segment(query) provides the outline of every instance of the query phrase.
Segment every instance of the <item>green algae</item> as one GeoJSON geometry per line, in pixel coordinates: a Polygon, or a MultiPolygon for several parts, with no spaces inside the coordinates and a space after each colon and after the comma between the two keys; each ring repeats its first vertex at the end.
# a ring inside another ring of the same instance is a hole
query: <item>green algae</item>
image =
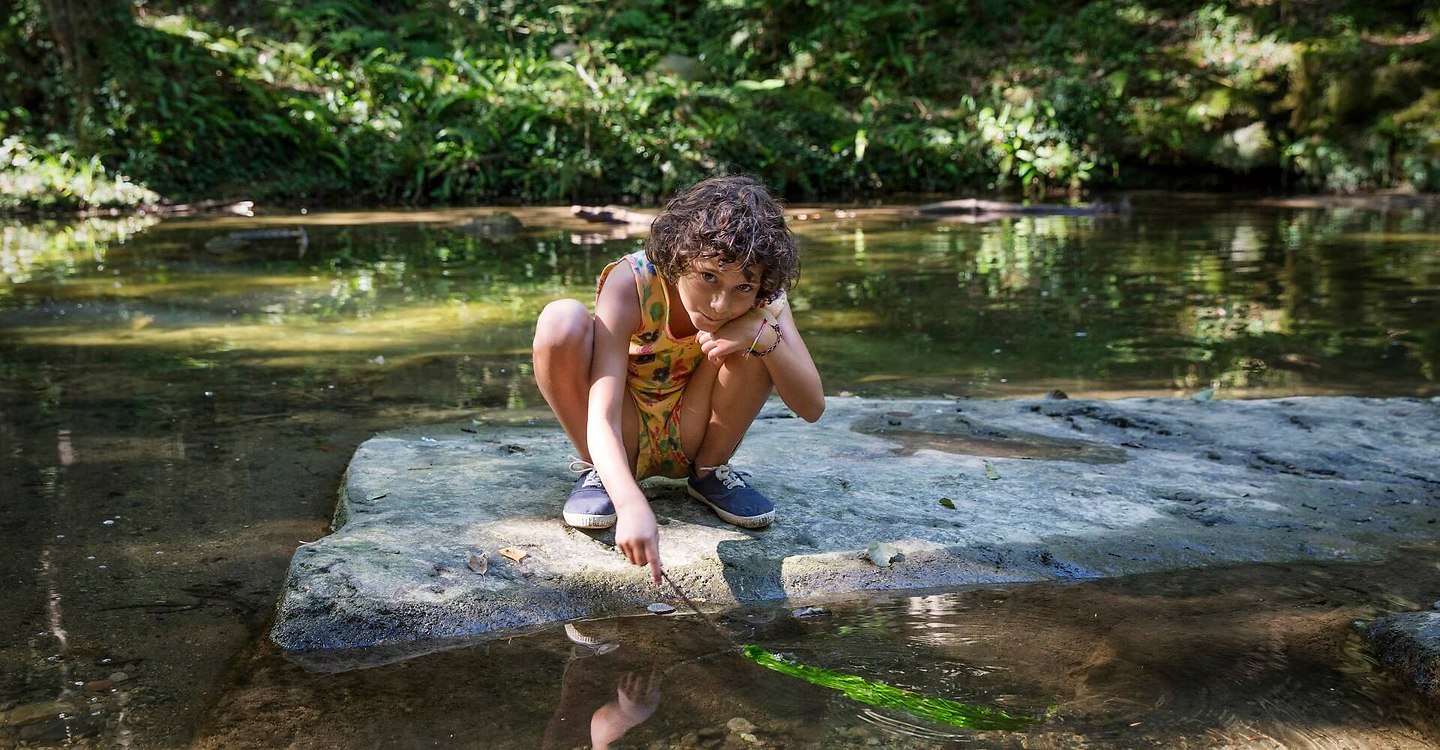
{"type": "Polygon", "coordinates": [[[856,676],[803,664],[780,657],[756,645],[744,645],[741,650],[745,656],[760,665],[777,672],[802,679],[813,684],[837,690],[855,700],[878,707],[896,709],[930,721],[960,727],[983,730],[1017,730],[1044,723],[1050,712],[1043,717],[1014,716],[1002,710],[963,703],[947,699],[920,695],[910,691],[856,676]]]}

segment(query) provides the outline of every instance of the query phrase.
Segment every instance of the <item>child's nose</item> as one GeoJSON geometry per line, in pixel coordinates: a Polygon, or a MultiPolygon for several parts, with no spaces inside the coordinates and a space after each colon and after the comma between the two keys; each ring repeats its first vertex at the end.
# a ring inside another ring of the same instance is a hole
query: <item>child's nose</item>
{"type": "Polygon", "coordinates": [[[745,303],[741,295],[723,292],[717,294],[713,300],[714,312],[728,317],[732,317],[743,310],[733,309],[745,303]]]}

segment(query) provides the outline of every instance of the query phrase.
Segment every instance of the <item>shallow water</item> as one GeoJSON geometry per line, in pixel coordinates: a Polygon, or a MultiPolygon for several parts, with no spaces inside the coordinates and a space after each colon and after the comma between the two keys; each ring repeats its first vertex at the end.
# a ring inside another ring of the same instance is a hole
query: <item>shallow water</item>
{"type": "Polygon", "coordinates": [[[569,748],[589,745],[592,737],[612,736],[636,719],[616,747],[1110,747],[1423,748],[1437,737],[1432,709],[1374,668],[1353,622],[1410,605],[1429,582],[1394,583],[1418,566],[1433,580],[1440,549],[1406,551],[1390,565],[1272,565],[1141,576],[1121,580],[974,588],[929,594],[879,596],[830,603],[827,613],[799,618],[782,606],[761,606],[730,613],[721,621],[726,636],[788,654],[801,663],[932,696],[1036,719],[1038,724],[1009,731],[967,729],[926,720],[906,711],[876,707],[754,664],[694,615],[645,616],[577,624],[578,645],[559,627],[531,636],[439,653],[380,668],[327,676],[307,674],[265,647],[251,661],[203,736],[204,747],[341,746],[462,746],[508,748],[569,748]]]}
{"type": "MultiPolygon", "coordinates": [[[[831,747],[899,736],[847,699],[724,654],[676,666],[715,647],[696,618],[626,620],[614,625],[633,646],[575,666],[561,631],[350,675],[313,678],[286,666],[263,642],[264,629],[295,543],[323,535],[340,475],[353,448],[373,431],[437,420],[544,418],[529,370],[528,344],[535,311],[557,296],[589,297],[603,263],[638,246],[636,237],[600,236],[559,209],[518,211],[532,231],[499,239],[458,232],[454,225],[486,210],[7,225],[0,229],[0,546],[0,711],[33,710],[47,718],[0,727],[0,741],[109,746],[246,745],[294,741],[301,746],[451,744],[443,728],[475,747],[474,712],[484,706],[498,746],[535,747],[554,717],[587,723],[596,706],[567,709],[566,691],[613,695],[625,659],[656,662],[664,670],[662,710],[625,739],[641,746],[745,717],[766,736],[831,747]],[[232,231],[301,227],[307,237],[234,243],[232,231]],[[233,705],[267,717],[263,727],[234,714],[233,705]]],[[[1305,394],[1435,395],[1440,352],[1440,219],[1419,213],[1253,209],[1205,199],[1149,198],[1129,217],[1023,218],[980,224],[911,222],[895,211],[795,209],[808,261],[793,302],[830,393],[1031,397],[1058,387],[1073,396],[1180,395],[1213,388],[1217,398],[1305,394]]],[[[1198,598],[1193,620],[1154,636],[1177,592],[1204,589],[1203,574],[1177,574],[1171,594],[1130,596],[1133,632],[1115,648],[1117,668],[1086,667],[1098,636],[1070,619],[1072,588],[1030,595],[1044,602],[1013,623],[975,591],[936,599],[963,618],[911,621],[912,599],[841,605],[823,623],[760,629],[762,646],[927,694],[1038,713],[1054,702],[1061,710],[1026,746],[1088,741],[1129,746],[1156,721],[1155,743],[1242,744],[1297,747],[1393,740],[1406,747],[1420,731],[1355,650],[1346,622],[1382,600],[1344,600],[1351,585],[1296,568],[1322,595],[1348,603],[1325,610],[1330,645],[1310,657],[1261,663],[1265,690],[1180,675],[1146,699],[1136,676],[1166,671],[1133,655],[1172,648],[1217,674],[1271,625],[1258,599],[1198,598]],[[1345,675],[1354,697],[1337,706],[1301,691],[1329,717],[1275,698],[1316,681],[1314,671],[1345,675]],[[990,621],[1073,645],[1068,662],[1052,662],[1043,643],[994,641],[990,621]],[[1009,681],[965,667],[1013,654],[1009,681]],[[1296,735],[1249,704],[1296,712],[1296,735]]],[[[1425,602],[1432,568],[1388,566],[1358,570],[1367,588],[1425,602]]]]}

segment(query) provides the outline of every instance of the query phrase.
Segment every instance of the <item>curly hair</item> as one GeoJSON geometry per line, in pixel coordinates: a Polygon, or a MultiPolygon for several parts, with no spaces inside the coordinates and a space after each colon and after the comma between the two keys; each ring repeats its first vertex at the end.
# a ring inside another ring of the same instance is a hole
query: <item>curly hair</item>
{"type": "Polygon", "coordinates": [[[759,181],[743,176],[723,176],[709,178],[697,183],[670,200],[653,222],[646,246],[647,256],[664,278],[673,284],[697,260],[717,257],[722,264],[738,263],[742,272],[759,267],[758,299],[768,304],[793,287],[799,278],[800,260],[796,243],[787,226],[783,207],[759,181]]]}

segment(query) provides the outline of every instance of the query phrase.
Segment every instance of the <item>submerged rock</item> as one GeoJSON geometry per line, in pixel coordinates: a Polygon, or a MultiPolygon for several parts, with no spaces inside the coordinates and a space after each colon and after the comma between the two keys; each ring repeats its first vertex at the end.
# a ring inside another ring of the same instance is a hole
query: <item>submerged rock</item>
{"type": "Polygon", "coordinates": [[[1402,678],[1414,683],[1430,699],[1440,701],[1440,612],[1429,611],[1394,614],[1378,619],[1366,629],[1366,638],[1372,650],[1384,665],[1402,678]]]}

